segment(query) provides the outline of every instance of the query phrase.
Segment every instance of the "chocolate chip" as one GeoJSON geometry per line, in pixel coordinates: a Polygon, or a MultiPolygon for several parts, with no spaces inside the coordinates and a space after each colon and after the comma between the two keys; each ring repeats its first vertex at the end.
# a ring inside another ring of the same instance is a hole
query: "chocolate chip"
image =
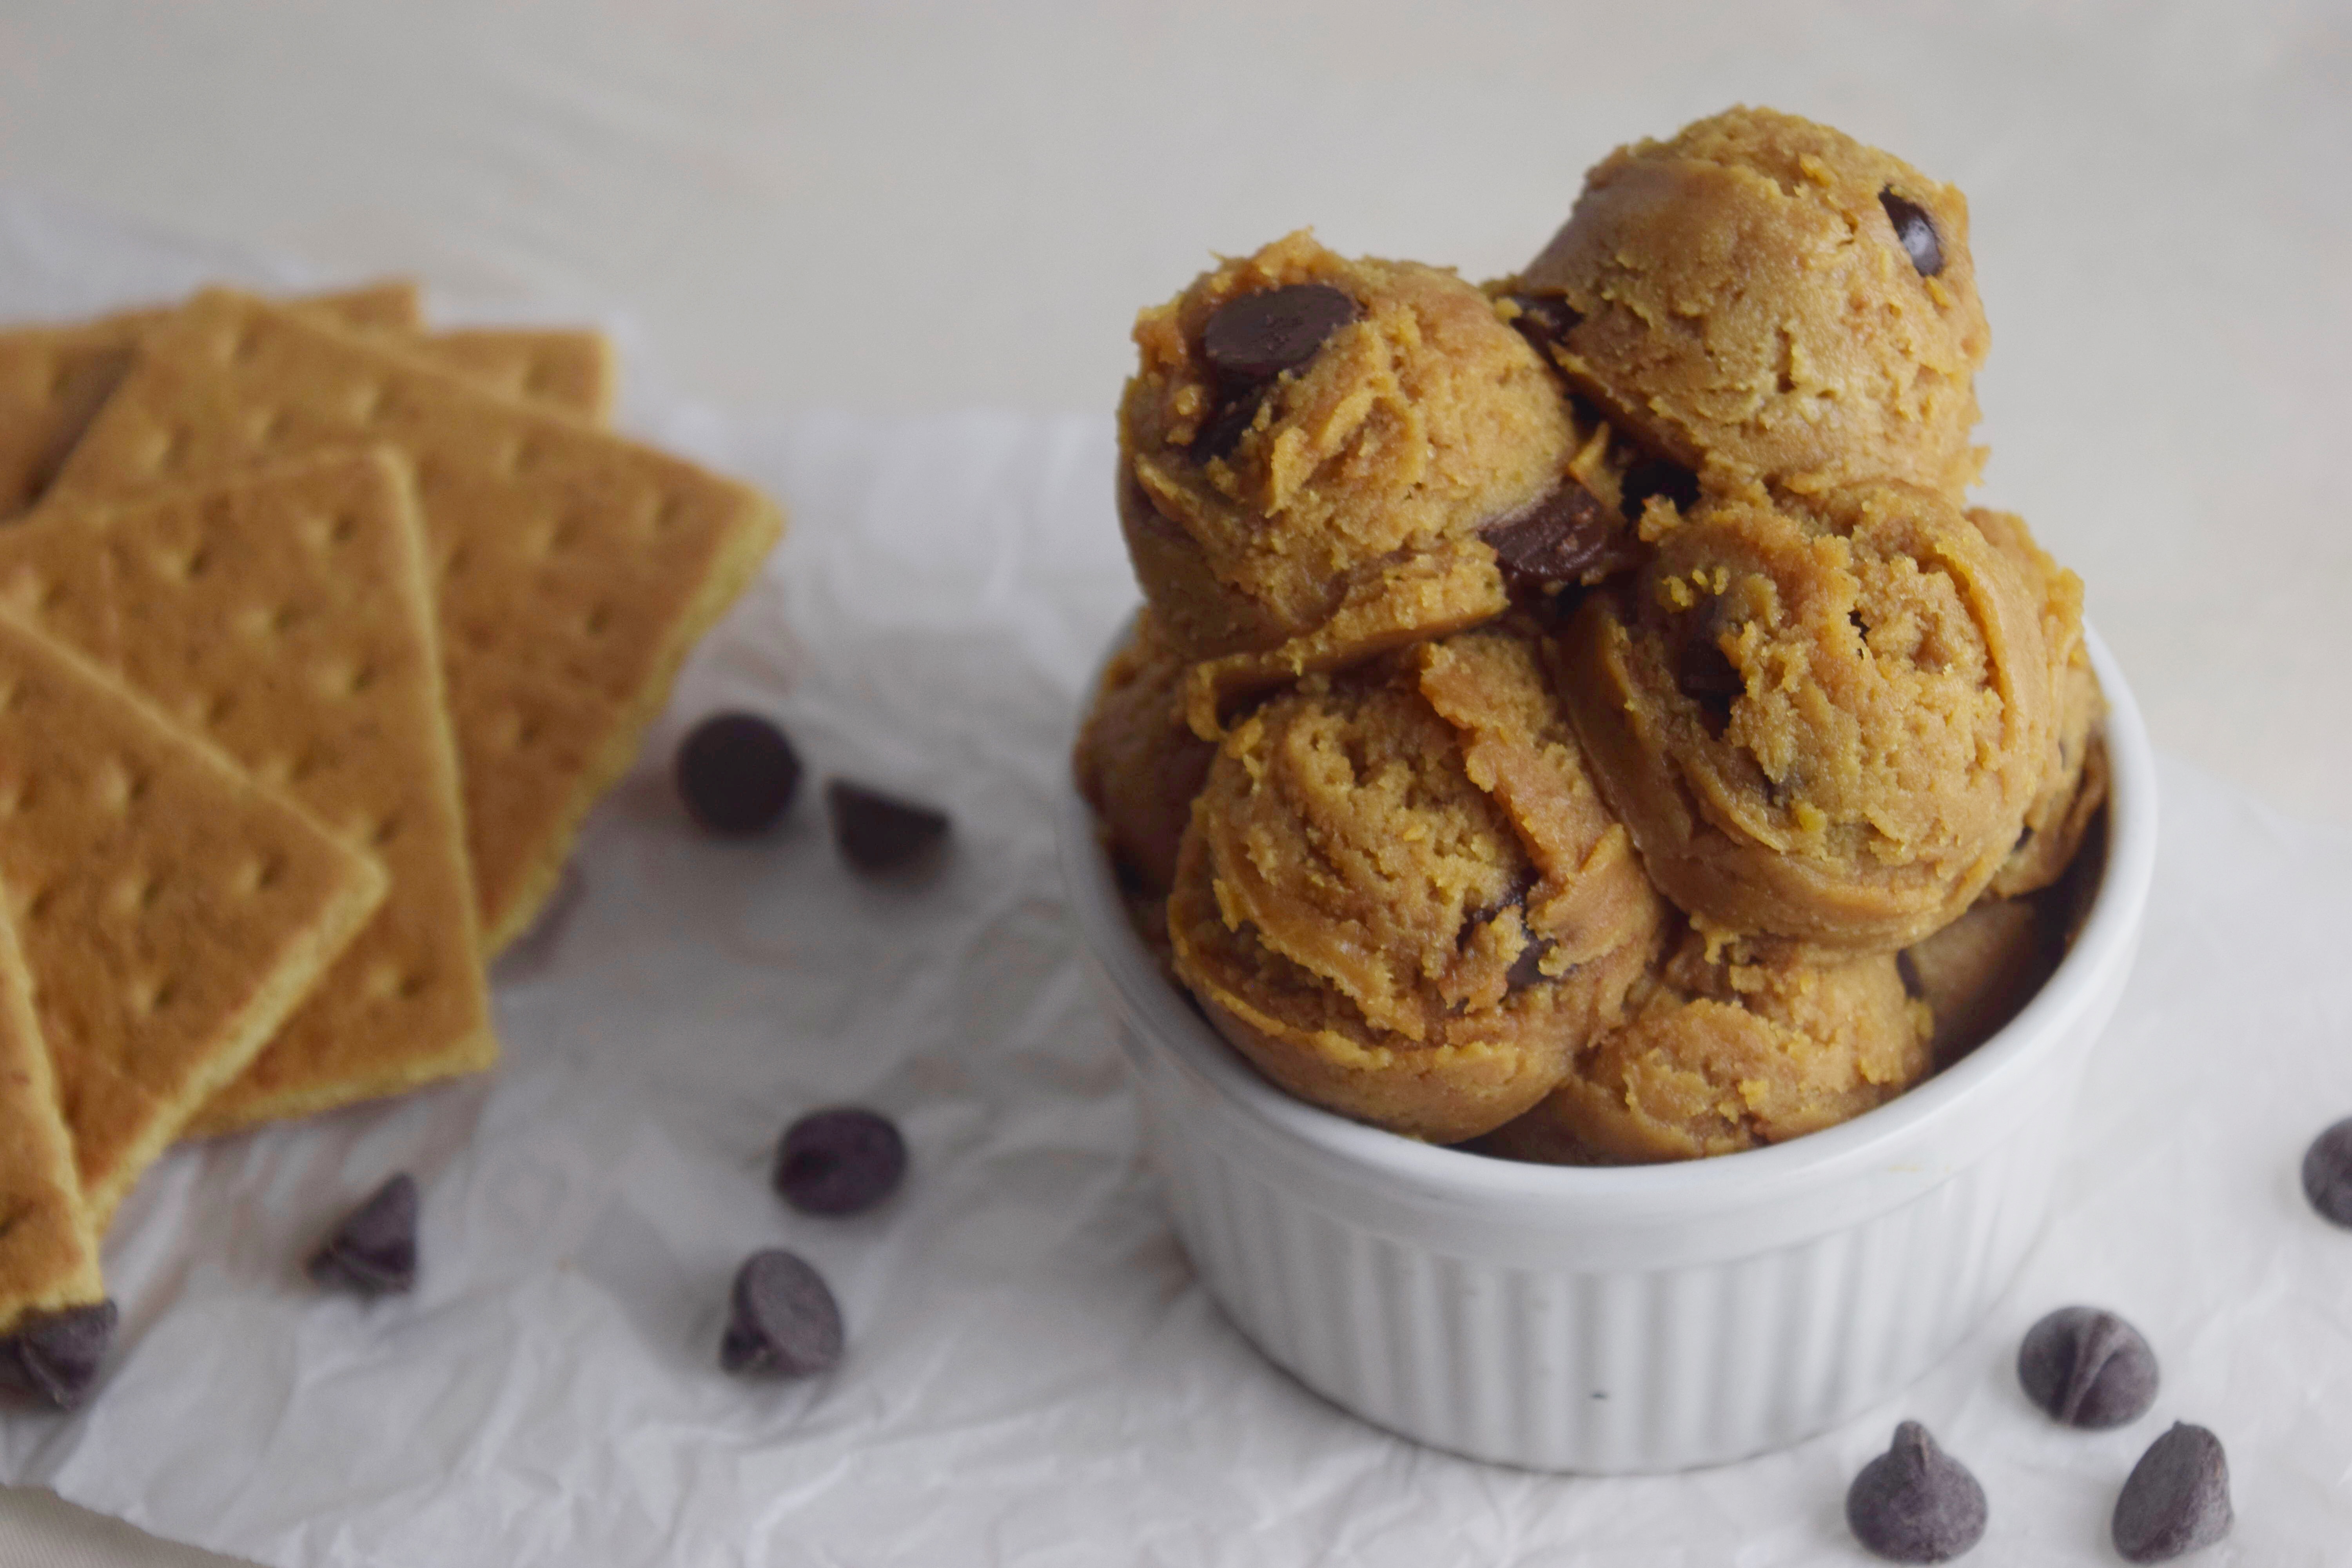
{"type": "Polygon", "coordinates": [[[1733,704],[1747,692],[1745,678],[1723,651],[1707,624],[1701,624],[1683,638],[1676,654],[1675,674],[1677,689],[1698,707],[1710,735],[1719,739],[1727,728],[1733,704]]]}
{"type": "Polygon", "coordinates": [[[1517,310],[1510,323],[1541,351],[1562,341],[1584,318],[1560,297],[1516,292],[1505,296],[1517,310]]]}
{"type": "Polygon", "coordinates": [[[828,1371],[840,1362],[844,1348],[843,1327],[836,1301],[818,1272],[801,1257],[778,1248],[754,1253],[740,1268],[731,1287],[730,1321],[720,1343],[719,1364],[727,1373],[803,1376],[828,1371]]]}
{"type": "Polygon", "coordinates": [[[1944,258],[1939,236],[1926,210],[1886,188],[1880,193],[1879,201],[1893,226],[1897,237],[1917,272],[1924,277],[1934,277],[1943,269],[1944,258]]]}
{"type": "Polygon", "coordinates": [[[0,1342],[0,1382],[62,1411],[79,1406],[91,1389],[119,1320],[117,1304],[110,1300],[28,1315],[11,1334],[0,1342]]]}
{"type": "Polygon", "coordinates": [[[1630,564],[1633,557],[1621,520],[1577,480],[1566,477],[1555,489],[1518,514],[1486,527],[1481,536],[1494,548],[1507,587],[1515,594],[1540,593],[1549,587],[1580,582],[1630,564]]]}
{"type": "Polygon", "coordinates": [[[1856,1539],[1876,1555],[1900,1563],[1944,1563],[1970,1550],[1983,1535],[1988,1517],[1987,1500],[1979,1484],[1966,1468],[1942,1452],[1921,1424],[1906,1420],[1897,1426],[1889,1450],[1865,1466],[1853,1482],[1846,1499],[1846,1519],[1856,1539]]]}
{"type": "Polygon", "coordinates": [[[907,1166],[907,1151],[899,1131],[888,1119],[862,1108],[834,1108],[809,1113],[792,1123],[780,1142],[771,1179],[775,1191],[796,1209],[805,1213],[833,1215],[855,1215],[878,1205],[898,1188],[907,1166]]]}
{"type": "Polygon", "coordinates": [[[2018,1373],[2022,1387],[2036,1405],[2065,1425],[2092,1429],[2113,1427],[2138,1419],[2153,1405],[2159,1383],[2155,1353],[2138,1331],[2112,1313],[2087,1307],[2070,1307],[2049,1313],[2026,1333],[2019,1353],[2018,1373]]]}
{"type": "Polygon", "coordinates": [[[2352,1117],[2329,1126],[2309,1146],[2302,1165],[2302,1185],[2310,1203],[2322,1216],[2341,1226],[2352,1227],[2352,1117]]]}
{"type": "Polygon", "coordinates": [[[1237,296],[1218,306],[1202,329],[1202,354],[1223,380],[1261,383],[1311,362],[1329,335],[1357,319],[1360,312],[1353,300],[1339,289],[1326,284],[1297,284],[1237,296]]]}
{"type": "Polygon", "coordinates": [[[1197,433],[1186,451],[1196,462],[1228,457],[1255,422],[1265,399],[1263,385],[1252,385],[1236,390],[1197,433]]]}
{"type": "Polygon", "coordinates": [[[2233,1523],[2226,1458],[2220,1439],[2209,1429],[2178,1422],[2152,1444],[2133,1468],[2123,1488],[2112,1519],[2112,1540],[2126,1559],[2141,1563],[2162,1562],[2217,1542],[2228,1534],[2233,1523]]]}
{"type": "Polygon", "coordinates": [[[1547,978],[1541,968],[1542,961],[1555,944],[1549,941],[1530,935],[1507,973],[1506,982],[1508,991],[1517,992],[1538,984],[1547,978]]]}
{"type": "Polygon", "coordinates": [[[341,1222],[333,1236],[310,1258],[306,1268],[311,1279],[321,1285],[344,1287],[370,1296],[409,1291],[415,1284],[417,1268],[418,1194],[414,1178],[404,1172],[390,1178],[341,1222]]]}
{"type": "Polygon", "coordinates": [[[943,843],[950,830],[950,817],[938,810],[840,779],[827,783],[826,803],[834,837],[840,850],[856,868],[871,873],[893,871],[913,866],[943,843]]]}
{"type": "Polygon", "coordinates": [[[728,836],[750,835],[767,829],[782,816],[796,792],[803,772],[796,752],[782,731],[767,720],[752,713],[729,712],[705,719],[684,739],[674,762],[677,792],[694,820],[709,832],[728,836]]]}
{"type": "Polygon", "coordinates": [[[1701,490],[1696,472],[1664,458],[1649,458],[1630,467],[1623,477],[1621,487],[1621,509],[1627,519],[1638,521],[1649,498],[1662,495],[1685,510],[1696,503],[1701,490]]]}

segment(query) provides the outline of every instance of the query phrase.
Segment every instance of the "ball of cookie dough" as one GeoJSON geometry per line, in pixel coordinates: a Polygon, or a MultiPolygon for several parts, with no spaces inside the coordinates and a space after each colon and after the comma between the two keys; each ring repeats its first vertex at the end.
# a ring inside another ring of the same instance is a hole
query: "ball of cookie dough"
{"type": "Polygon", "coordinates": [[[1838,1124],[1886,1101],[1923,1077],[1930,1068],[1928,1009],[1907,994],[1891,953],[1813,963],[1785,944],[1760,952],[1732,943],[1710,954],[1704,936],[1687,935],[1656,976],[1639,988],[1627,1022],[1603,1036],[1540,1105],[1484,1141],[1483,1150],[1507,1157],[1569,1163],[1639,1163],[1719,1155],[1777,1142],[1838,1124]]]}
{"type": "Polygon", "coordinates": [[[1708,478],[1759,479],[1802,491],[1884,478],[1956,493],[1974,479],[1979,461],[1967,438],[1979,416],[1972,383],[1990,342],[1969,255],[1967,207],[1960,192],[1832,129],[1769,110],[1736,109],[1690,125],[1671,140],[1622,147],[1592,169],[1567,223],[1521,276],[1517,288],[1549,305],[1560,329],[1553,350],[1569,381],[1625,431],[1708,478]]]}
{"type": "Polygon", "coordinates": [[[1195,736],[1185,722],[1181,687],[1188,665],[1167,642],[1149,609],[1139,616],[1133,630],[1107,664],[1076,743],[1072,765],[1077,788],[1096,812],[1117,864],[1140,893],[1162,900],[1173,883],[1178,849],[1194,799],[1206,777],[1215,747],[1195,736]]]}
{"type": "Polygon", "coordinates": [[[1445,271],[1408,262],[1342,258],[1299,232],[1202,276],[1171,302],[1141,312],[1133,332],[1141,358],[1121,403],[1120,517],[1136,574],[1168,638],[1219,692],[1273,684],[1482,622],[1506,608],[1507,582],[1489,532],[1549,518],[1556,570],[1622,537],[1617,517],[1572,476],[1581,452],[1588,469],[1607,443],[1603,432],[1579,429],[1553,374],[1480,290],[1445,271]]]}
{"type": "Polygon", "coordinates": [[[2102,732],[2106,706],[2083,637],[2081,581],[2042,550],[2021,516],[1983,509],[1970,509],[1967,516],[2042,594],[2044,637],[2057,683],[2057,718],[2042,784],[2027,812],[2019,840],[1988,888],[1996,896],[2011,899],[2052,885],[2065,872],[2107,793],[2107,762],[2102,732]]]}
{"type": "Polygon", "coordinates": [[[1647,515],[1656,552],[1626,587],[1588,597],[1561,639],[1562,691],[1603,791],[1630,830],[1660,891],[1718,931],[1777,935],[1845,952],[1892,951],[1946,923],[1972,903],[2014,846],[2049,758],[2056,700],[2037,590],[1945,499],[1907,487],[1876,486],[1833,492],[1801,509],[1752,493],[1710,496],[1685,516],[1654,505],[1647,515]]]}
{"type": "Polygon", "coordinates": [[[1444,1143],[1471,1138],[1517,1116],[1553,1089],[1579,1047],[1619,1016],[1625,994],[1651,961],[1662,912],[1626,837],[1596,791],[1526,634],[1485,629],[1425,645],[1339,678],[1313,677],[1241,720],[1223,740],[1184,839],[1168,918],[1177,973],[1225,1037],[1275,1083],[1316,1104],[1398,1131],[1444,1143]]]}
{"type": "Polygon", "coordinates": [[[2039,900],[1987,896],[1955,921],[1899,953],[1898,967],[1909,990],[1927,1005],[1934,1018],[1934,1050],[1938,1065],[1947,1065],[1969,1052],[2004,1026],[2041,990],[2064,952],[2063,925],[2039,900]]]}

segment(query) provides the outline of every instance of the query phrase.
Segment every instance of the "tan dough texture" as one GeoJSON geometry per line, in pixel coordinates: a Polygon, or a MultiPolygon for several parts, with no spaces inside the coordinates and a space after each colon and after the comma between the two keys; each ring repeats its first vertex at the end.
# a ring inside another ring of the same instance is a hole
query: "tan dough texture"
{"type": "Polygon", "coordinates": [[[100,1226],[141,1173],[206,1099],[248,1064],[383,898],[386,879],[379,866],[63,647],[0,615],[0,874],[22,942],[89,1208],[100,1226]]]}
{"type": "Polygon", "coordinates": [[[57,479],[56,500],[107,500],[230,475],[251,465],[366,444],[385,445],[410,468],[425,526],[486,949],[494,952],[522,929],[556,882],[574,832],[596,796],[628,766],[687,650],[742,589],[782,531],[781,514],[759,493],[664,453],[493,395],[421,360],[227,290],[208,290],[157,331],[57,479]]]}
{"type": "MultiPolygon", "coordinates": [[[[14,516],[37,503],[72,447],[126,370],[142,336],[172,316],[171,306],[126,311],[85,323],[0,329],[0,521],[14,516]]],[[[360,331],[413,331],[420,316],[417,290],[412,280],[394,279],[295,301],[296,306],[360,331]]]]}
{"type": "Polygon", "coordinates": [[[1171,302],[1142,311],[1133,330],[1141,362],[1121,401],[1121,520],[1142,587],[1171,642],[1193,661],[1238,657],[1229,685],[1320,669],[1492,616],[1505,607],[1504,582],[1480,530],[1528,509],[1559,485],[1581,443],[1552,374],[1479,290],[1445,272],[1411,263],[1339,258],[1300,232],[1204,274],[1171,302]],[[1332,332],[1308,363],[1278,377],[1229,455],[1196,454],[1195,440],[1223,409],[1215,371],[1204,359],[1201,336],[1218,307],[1244,295],[1302,283],[1335,287],[1356,304],[1358,318],[1332,332]]]}
{"type": "Polygon", "coordinates": [[[24,1316],[95,1301],[103,1296],[98,1242],[75,1168],[71,1134],[61,1114],[54,1069],[32,1005],[32,981],[6,910],[0,906],[0,1334],[10,1333],[24,1316]]]}
{"type": "Polygon", "coordinates": [[[1216,747],[1194,735],[1186,722],[1182,687],[1188,667],[1167,643],[1148,609],[1139,615],[1132,634],[1107,664],[1076,742],[1073,764],[1077,787],[1096,811],[1118,864],[1145,894],[1163,900],[1173,884],[1179,847],[1216,747]]]}
{"type": "Polygon", "coordinates": [[[241,1075],[207,1102],[186,1131],[198,1135],[314,1111],[490,1065],[497,1056],[481,964],[454,749],[448,728],[419,526],[404,471],[383,455],[361,452],[256,471],[252,477],[126,507],[49,508],[30,529],[79,528],[89,553],[109,561],[118,623],[128,628],[115,664],[127,683],[386,866],[392,892],[308,999],[241,1075]]]}
{"type": "Polygon", "coordinates": [[[1948,925],[1902,952],[1898,962],[1907,985],[1929,1008],[1935,1019],[1934,1044],[1937,1063],[1947,1065],[1973,1049],[2008,1023],[2042,987],[2064,952],[2064,933],[2041,900],[1987,897],[1948,925]]]}
{"type": "Polygon", "coordinates": [[[1979,414],[1972,383],[1990,339],[1974,282],[1965,201],[1958,191],[1832,129],[1769,110],[1735,109],[1688,126],[1672,140],[1622,147],[1591,170],[1570,219],[1520,278],[1519,288],[1561,299],[1580,316],[1557,351],[1569,380],[1623,429],[1710,478],[1761,479],[1801,490],[1885,478],[1956,492],[1974,479],[1978,460],[1967,439],[1979,414]],[[1927,213],[1941,242],[1942,270],[1923,277],[1903,247],[1880,194],[1890,190],[1927,213]]]}
{"type": "Polygon", "coordinates": [[[1228,1039],[1279,1085],[1341,1113],[1437,1142],[1465,1140],[1510,1119],[1549,1090],[1580,1045],[1612,1020],[1651,954],[1661,914],[1624,833],[1601,803],[1525,637],[1492,630],[1448,638],[1351,677],[1311,679],[1242,721],[1223,743],[1184,840],[1168,918],[1177,972],[1228,1039]]]}
{"type": "Polygon", "coordinates": [[[1637,995],[1628,1022],[1600,1038],[1551,1097],[1487,1142],[1487,1150],[1511,1157],[1577,1163],[1653,1163],[1717,1155],[1774,1143],[1838,1124],[1886,1101],[1925,1075],[1931,1065],[1929,1012],[1907,995],[1892,954],[1813,963],[1790,950],[1708,952],[1705,938],[1694,932],[1637,995]]]}
{"type": "Polygon", "coordinates": [[[1603,789],[1632,831],[1657,887],[1678,905],[1721,931],[1778,935],[1845,952],[1890,951],[1920,938],[1971,904],[2015,844],[2050,756],[2056,700],[2037,591],[1949,503],[1928,492],[1883,485],[1831,493],[1809,510],[1775,507],[1757,494],[1711,498],[1657,533],[1656,554],[1626,589],[1589,598],[1563,639],[1563,692],[1603,789]]]}

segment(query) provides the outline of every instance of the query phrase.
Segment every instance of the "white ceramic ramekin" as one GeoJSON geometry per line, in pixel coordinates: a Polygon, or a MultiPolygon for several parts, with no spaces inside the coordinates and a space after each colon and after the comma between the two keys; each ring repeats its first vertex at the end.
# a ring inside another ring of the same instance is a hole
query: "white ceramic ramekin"
{"type": "Polygon", "coordinates": [[[2154,767],[2141,718],[2112,657],[2094,635],[2089,645],[2111,707],[2106,733],[2112,773],[2105,874],[2083,929],[2054,976],[2009,1026],[1943,1074],[1853,1122],[1767,1149],[1674,1166],[1572,1169],[1504,1162],[1409,1141],[1297,1101],[1262,1079],[1189,1006],[1129,928],[1087,808],[1073,792],[1061,805],[1061,856],[1076,913],[1138,1081],[1148,1144],[1183,1242],[1210,1291],[1266,1356],[1341,1406],[1407,1437],[1473,1457],[1530,1468],[1601,1473],[1662,1471],[1724,1462],[1788,1445],[1827,1428],[1916,1380],[1973,1328],[2011,1279],[2043,1221],[2086,1058],[2122,993],[2141,931],[2157,839],[2154,767]]]}

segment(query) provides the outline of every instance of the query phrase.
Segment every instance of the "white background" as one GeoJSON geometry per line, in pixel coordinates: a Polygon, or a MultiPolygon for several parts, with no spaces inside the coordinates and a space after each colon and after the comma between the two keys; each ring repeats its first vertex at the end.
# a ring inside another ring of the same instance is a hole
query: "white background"
{"type": "MultiPolygon", "coordinates": [[[[1126,370],[1128,321],[1207,262],[1307,223],[1339,250],[1412,257],[1491,277],[1531,257],[1569,207],[1583,168],[1614,143],[1743,100],[1831,121],[1965,188],[1995,349],[1981,384],[1990,501],[2016,508],[2087,582],[2089,609],[2132,676],[2158,746],[2297,817],[2352,826],[2351,533],[2341,470],[2352,415],[2352,18],[2341,5],[1300,5],[826,6],[614,4],[0,7],[0,181],[89,203],[164,231],[299,259],[336,277],[414,269],[467,311],[626,317],[640,405],[678,395],[736,415],[905,414],[979,408],[1105,413],[1126,370]]],[[[0,1499],[0,1562],[16,1536],[68,1563],[145,1561],[132,1543],[77,1536],[30,1499],[0,1499]]]]}

